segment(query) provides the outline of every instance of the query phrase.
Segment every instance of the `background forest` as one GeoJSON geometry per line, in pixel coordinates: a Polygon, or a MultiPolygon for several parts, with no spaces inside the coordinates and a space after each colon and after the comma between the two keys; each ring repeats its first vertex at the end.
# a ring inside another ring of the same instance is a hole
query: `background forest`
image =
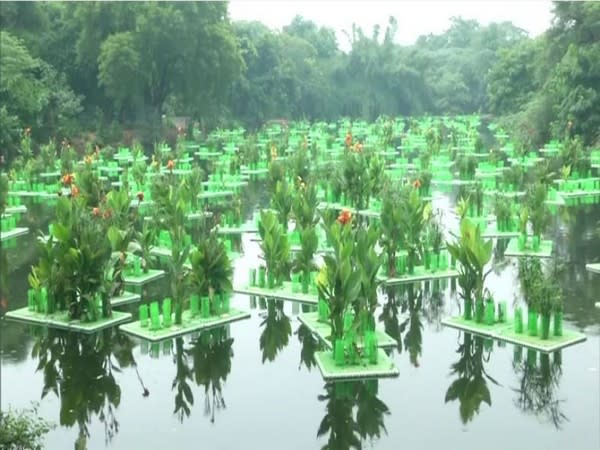
{"type": "Polygon", "coordinates": [[[118,143],[134,136],[147,145],[166,135],[169,117],[188,116],[200,122],[203,128],[238,125],[252,129],[271,119],[336,121],[340,116],[373,120],[380,116],[481,113],[500,119],[524,145],[535,147],[553,137],[564,137],[565,133],[581,135],[587,145],[598,143],[600,127],[600,2],[555,2],[552,26],[545,34],[531,40],[524,31],[507,22],[483,26],[474,21],[455,18],[445,34],[421,36],[413,46],[395,44],[396,22],[392,17],[385,29],[364,30],[354,25],[347,34],[351,51],[341,52],[333,30],[298,17],[278,33],[257,22],[230,22],[225,2],[140,2],[1,2],[0,7],[0,146],[9,159],[15,155],[24,132],[36,143],[67,139],[77,145],[118,143]]]}

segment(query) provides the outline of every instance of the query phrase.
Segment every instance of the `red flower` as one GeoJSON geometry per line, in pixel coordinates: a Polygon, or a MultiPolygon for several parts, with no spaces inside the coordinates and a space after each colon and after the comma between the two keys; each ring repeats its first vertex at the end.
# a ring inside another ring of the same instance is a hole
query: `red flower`
{"type": "Polygon", "coordinates": [[[73,183],[74,179],[74,175],[72,174],[65,174],[64,176],[63,174],[62,181],[64,186],[69,186],[73,183]]]}
{"type": "Polygon", "coordinates": [[[351,221],[352,217],[352,216],[349,210],[345,209],[343,209],[339,215],[337,219],[337,220],[340,224],[345,225],[351,221]]]}
{"type": "Polygon", "coordinates": [[[415,179],[414,183],[413,181],[413,186],[417,189],[419,189],[421,187],[421,183],[420,179],[415,179]]]}
{"type": "Polygon", "coordinates": [[[94,207],[92,210],[92,215],[95,217],[99,217],[100,215],[100,209],[98,207],[94,207]]]}
{"type": "Polygon", "coordinates": [[[172,171],[174,168],[175,164],[173,160],[169,160],[167,163],[167,169],[172,171]]]}
{"type": "Polygon", "coordinates": [[[137,198],[139,202],[142,202],[144,199],[144,192],[141,191],[137,193],[137,198]]]}

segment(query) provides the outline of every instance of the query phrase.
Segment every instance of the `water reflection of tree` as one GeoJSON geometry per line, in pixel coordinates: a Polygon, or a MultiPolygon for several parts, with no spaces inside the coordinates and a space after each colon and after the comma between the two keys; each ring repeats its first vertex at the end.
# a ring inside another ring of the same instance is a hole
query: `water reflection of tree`
{"type": "Polygon", "coordinates": [[[556,398],[562,372],[561,351],[554,352],[551,359],[548,353],[539,352],[539,365],[537,361],[538,352],[528,348],[526,361],[522,359],[522,347],[515,346],[515,356],[513,362],[513,369],[516,375],[520,377],[519,387],[513,389],[518,395],[514,402],[521,411],[552,423],[558,429],[568,419],[561,409],[562,400],[556,398]]]}
{"type": "Polygon", "coordinates": [[[226,406],[222,393],[222,387],[228,376],[231,371],[231,359],[233,356],[233,351],[232,346],[235,339],[228,337],[227,328],[222,327],[203,333],[199,338],[189,352],[193,359],[194,369],[194,380],[198,386],[204,386],[205,394],[205,414],[210,415],[212,424],[215,420],[215,411],[226,408],[226,406]]]}
{"type": "Polygon", "coordinates": [[[283,310],[283,302],[271,299],[267,299],[267,313],[265,318],[261,324],[264,328],[260,337],[260,348],[262,351],[262,362],[274,360],[279,352],[288,345],[290,336],[292,332],[290,319],[283,310]]]}
{"type": "Polygon", "coordinates": [[[491,347],[487,352],[484,343],[484,338],[478,336],[474,336],[469,333],[463,333],[463,342],[459,346],[457,352],[460,356],[459,360],[451,366],[451,373],[458,376],[451,384],[447,390],[445,397],[445,403],[456,400],[460,403],[459,410],[462,422],[466,424],[478,414],[482,401],[491,406],[491,397],[487,382],[489,380],[495,384],[499,384],[485,371],[484,363],[488,362],[491,354],[491,347]]]}
{"type": "Polygon", "coordinates": [[[418,359],[422,352],[422,334],[423,326],[420,315],[423,302],[423,292],[419,290],[415,292],[411,287],[408,291],[408,298],[407,296],[409,319],[408,328],[404,337],[404,346],[408,351],[411,364],[417,368],[420,364],[418,359]]]}
{"type": "Polygon", "coordinates": [[[302,345],[301,350],[299,368],[304,364],[309,371],[316,365],[315,352],[321,349],[319,339],[315,337],[311,330],[303,324],[301,324],[296,333],[299,341],[302,345]]]}
{"type": "Polygon", "coordinates": [[[379,318],[379,321],[383,322],[385,332],[396,340],[398,342],[396,349],[400,354],[403,351],[402,336],[408,322],[409,321],[399,314],[402,314],[406,309],[406,305],[399,302],[397,296],[397,288],[389,287],[385,289],[387,300],[383,305],[382,312],[379,318]]]}
{"type": "Polygon", "coordinates": [[[439,320],[441,298],[438,289],[434,290],[426,300],[428,308],[424,308],[424,291],[416,288],[412,284],[387,289],[387,301],[384,305],[379,320],[383,322],[385,332],[391,336],[398,342],[397,349],[400,354],[404,348],[408,350],[410,361],[415,367],[419,367],[419,357],[422,352],[422,336],[423,326],[421,315],[423,314],[432,321],[439,320]]]}
{"type": "Polygon", "coordinates": [[[350,449],[362,449],[363,440],[375,441],[381,437],[382,431],[387,433],[384,422],[385,416],[390,414],[389,407],[378,398],[378,380],[328,382],[325,387],[325,394],[319,396],[319,401],[326,402],[326,413],[322,420],[317,433],[317,437],[328,435],[328,442],[322,448],[323,450],[350,449]]]}
{"type": "Polygon", "coordinates": [[[199,386],[203,386],[205,394],[205,415],[210,416],[210,420],[214,424],[216,411],[226,407],[222,392],[222,387],[231,370],[231,365],[233,338],[228,337],[227,326],[204,331],[195,341],[191,347],[185,348],[183,338],[176,338],[175,343],[175,351],[173,356],[176,367],[176,374],[171,387],[176,391],[174,413],[178,415],[180,421],[191,415],[191,407],[194,403],[194,396],[189,382],[194,382],[199,386]]]}
{"type": "Polygon", "coordinates": [[[105,442],[109,442],[119,430],[119,423],[115,416],[115,409],[119,406],[121,391],[114,375],[122,369],[135,364],[132,352],[133,344],[130,339],[114,330],[105,330],[95,334],[80,334],[63,331],[39,329],[31,355],[38,358],[38,370],[43,371],[44,377],[43,398],[51,391],[60,398],[60,426],[70,427],[77,424],[79,428],[79,434],[75,448],[84,449],[89,435],[88,425],[95,414],[105,426],[105,442]]]}

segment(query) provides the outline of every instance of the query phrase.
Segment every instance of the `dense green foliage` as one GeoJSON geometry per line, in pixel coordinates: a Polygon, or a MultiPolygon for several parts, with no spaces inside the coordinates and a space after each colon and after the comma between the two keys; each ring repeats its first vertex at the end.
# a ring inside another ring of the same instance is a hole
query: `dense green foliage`
{"type": "Polygon", "coordinates": [[[22,411],[16,411],[10,410],[0,415],[0,448],[7,450],[39,450],[43,448],[43,440],[45,435],[54,427],[43,419],[39,417],[35,407],[30,410],[22,411]]]}
{"type": "Polygon", "coordinates": [[[347,35],[351,50],[342,52],[333,30],[298,17],[277,33],[257,22],[230,22],[226,2],[135,3],[125,2],[2,2],[0,13],[0,144],[10,157],[16,153],[23,129],[31,127],[34,143],[82,137],[82,130],[91,131],[94,144],[123,140],[122,128],[134,129],[145,144],[165,136],[165,117],[186,116],[199,120],[205,128],[238,123],[250,129],[272,118],[330,120],[343,116],[373,120],[382,115],[458,114],[479,112],[502,116],[526,146],[538,145],[552,137],[580,134],[586,144],[597,142],[600,122],[600,33],[597,24],[600,19],[600,4],[593,2],[556,2],[552,27],[543,35],[531,40],[524,31],[506,22],[483,26],[474,21],[454,17],[446,33],[421,37],[411,46],[395,44],[397,24],[393,17],[383,30],[376,26],[370,33],[355,25],[347,35]]]}

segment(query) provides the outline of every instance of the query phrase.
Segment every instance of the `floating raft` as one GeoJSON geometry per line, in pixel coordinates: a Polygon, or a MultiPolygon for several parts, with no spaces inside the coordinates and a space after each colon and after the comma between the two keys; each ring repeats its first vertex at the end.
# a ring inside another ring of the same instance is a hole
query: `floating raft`
{"type": "Polygon", "coordinates": [[[0,241],[3,241],[18,237],[26,234],[29,232],[28,228],[24,227],[18,227],[8,231],[1,231],[0,234],[0,241]]]}
{"type": "Polygon", "coordinates": [[[586,270],[591,271],[589,272],[600,274],[600,263],[592,263],[590,264],[586,264],[586,270]]]}
{"type": "Polygon", "coordinates": [[[519,250],[518,245],[518,240],[513,238],[510,241],[504,253],[505,256],[521,256],[528,257],[526,256],[545,258],[549,258],[552,254],[553,244],[553,240],[540,240],[540,247],[538,251],[534,251],[531,247],[527,247],[523,250],[519,250]]]}
{"type": "Polygon", "coordinates": [[[443,180],[435,180],[435,179],[431,181],[432,184],[444,186],[455,186],[470,185],[475,184],[479,181],[477,180],[463,180],[459,179],[443,180]]]}
{"type": "Polygon", "coordinates": [[[221,198],[230,197],[235,195],[235,192],[230,190],[225,190],[223,191],[211,191],[203,192],[197,195],[197,198],[202,199],[221,198]]]}
{"type": "Polygon", "coordinates": [[[239,226],[217,226],[217,234],[228,235],[233,234],[254,233],[258,233],[258,228],[255,224],[251,223],[246,223],[239,226]]]}
{"type": "Polygon", "coordinates": [[[269,170],[268,168],[260,168],[254,169],[246,168],[242,167],[240,171],[242,174],[255,175],[259,175],[266,174],[270,171],[269,170]]]}
{"type": "Polygon", "coordinates": [[[5,212],[6,215],[23,213],[27,212],[27,209],[25,205],[20,205],[16,206],[12,206],[6,207],[5,212]]]}
{"type": "Polygon", "coordinates": [[[560,191],[556,194],[565,199],[577,198],[588,197],[593,197],[600,196],[600,190],[588,190],[590,191],[582,190],[575,191],[560,191]]]}
{"type": "Polygon", "coordinates": [[[504,323],[496,323],[493,325],[488,325],[470,320],[469,321],[459,316],[441,320],[443,325],[485,336],[495,339],[523,346],[544,352],[552,352],[577,343],[585,341],[587,339],[585,335],[581,333],[569,330],[563,330],[563,336],[554,336],[551,334],[548,339],[543,339],[538,336],[529,336],[525,328],[523,333],[518,334],[514,332],[514,327],[511,321],[504,323]]]}
{"type": "Polygon", "coordinates": [[[141,295],[134,293],[125,291],[122,295],[113,297],[110,300],[111,306],[115,307],[122,306],[128,304],[135,303],[141,300],[141,295]]]}
{"type": "Polygon", "coordinates": [[[456,269],[447,269],[434,272],[426,272],[423,267],[415,267],[415,274],[411,275],[404,275],[397,277],[390,278],[383,276],[378,276],[378,279],[382,281],[386,285],[410,284],[411,283],[457,277],[459,274],[456,269]]]}
{"type": "Polygon", "coordinates": [[[306,294],[299,292],[293,292],[291,282],[284,282],[282,286],[273,289],[263,288],[256,286],[234,287],[234,292],[258,297],[274,298],[274,299],[291,301],[309,304],[318,304],[318,294],[306,294]]]}
{"type": "Polygon", "coordinates": [[[125,284],[138,285],[142,285],[163,277],[165,275],[165,271],[161,270],[154,270],[150,269],[147,273],[143,273],[139,276],[123,274],[123,280],[125,284]]]}
{"type": "Polygon", "coordinates": [[[139,321],[126,324],[119,327],[122,331],[149,341],[156,342],[177,337],[183,335],[196,331],[212,328],[248,318],[250,317],[250,313],[231,308],[229,312],[218,316],[213,316],[208,318],[192,317],[189,310],[183,312],[181,325],[174,324],[167,328],[162,328],[158,330],[151,330],[148,326],[142,327],[139,321]]]}
{"type": "Polygon", "coordinates": [[[172,255],[172,251],[170,248],[161,246],[155,246],[151,248],[150,253],[152,256],[165,257],[171,257],[172,255]]]}
{"type": "Polygon", "coordinates": [[[391,359],[382,348],[378,348],[378,360],[377,364],[367,364],[357,365],[337,366],[334,361],[332,351],[315,352],[315,359],[323,377],[325,380],[356,379],[395,377],[399,377],[399,371],[391,359]]]}
{"type": "Polygon", "coordinates": [[[68,313],[63,311],[52,314],[46,314],[30,311],[27,306],[13,311],[6,313],[5,317],[12,320],[43,325],[50,327],[86,333],[92,333],[130,321],[132,316],[130,313],[115,311],[112,312],[112,317],[108,318],[102,318],[94,322],[83,322],[79,320],[69,320],[68,313]]]}
{"type": "MultiPolygon", "coordinates": [[[[333,347],[330,339],[329,338],[331,334],[331,327],[329,323],[323,323],[318,320],[318,312],[311,312],[307,313],[302,313],[298,315],[298,320],[314,333],[316,335],[317,335],[327,348],[332,349],[333,347]]],[[[396,340],[381,330],[375,330],[377,339],[378,347],[383,348],[396,348],[398,344],[396,340]]],[[[357,345],[358,349],[364,348],[364,344],[358,341],[357,345]]]]}
{"type": "Polygon", "coordinates": [[[495,226],[491,226],[482,232],[482,238],[509,238],[518,237],[521,233],[518,231],[498,231],[495,226]]]}

